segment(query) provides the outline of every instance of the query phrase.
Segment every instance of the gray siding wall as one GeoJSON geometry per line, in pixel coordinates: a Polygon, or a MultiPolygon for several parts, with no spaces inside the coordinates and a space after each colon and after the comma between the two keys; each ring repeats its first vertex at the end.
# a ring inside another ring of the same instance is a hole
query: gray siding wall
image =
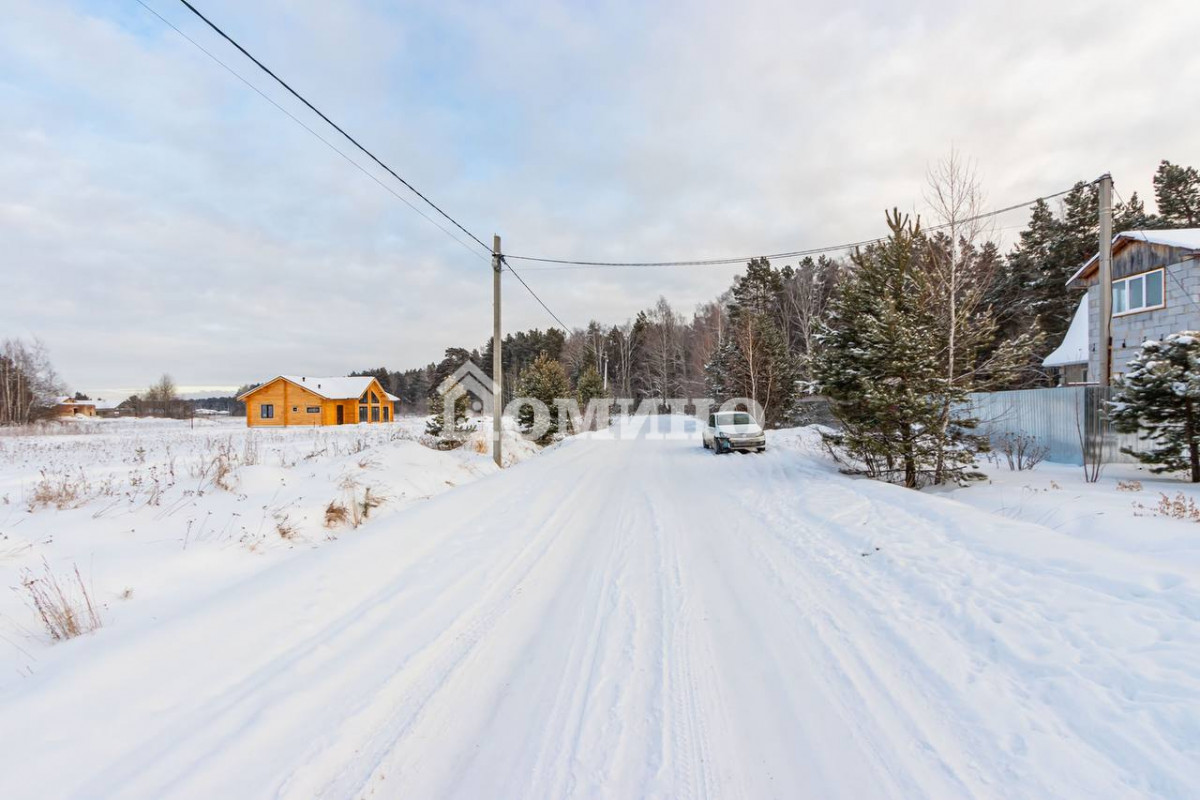
{"type": "Polygon", "coordinates": [[[972,413],[980,420],[979,432],[993,440],[1005,434],[1022,434],[1035,437],[1040,444],[1048,448],[1047,461],[1071,464],[1083,464],[1083,438],[1101,444],[1105,463],[1136,462],[1134,457],[1120,452],[1121,446],[1139,450],[1138,436],[1131,434],[1116,434],[1099,418],[1112,394],[1112,389],[1077,386],[1051,389],[1020,390],[970,394],[972,413]]]}
{"type": "MultiPolygon", "coordinates": [[[[1161,338],[1168,334],[1188,330],[1200,330],[1200,259],[1189,259],[1166,267],[1164,290],[1166,308],[1114,317],[1112,322],[1113,342],[1113,377],[1126,373],[1129,361],[1139,353],[1143,341],[1161,338]]],[[[1100,375],[1099,360],[1099,285],[1094,283],[1088,287],[1089,303],[1089,326],[1091,349],[1089,356],[1089,377],[1095,379],[1100,375]]]]}

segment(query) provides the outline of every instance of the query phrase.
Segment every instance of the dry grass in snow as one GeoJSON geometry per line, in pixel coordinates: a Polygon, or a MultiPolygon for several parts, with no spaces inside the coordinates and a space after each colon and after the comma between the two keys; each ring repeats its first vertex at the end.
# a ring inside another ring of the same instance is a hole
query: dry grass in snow
{"type": "Polygon", "coordinates": [[[102,623],[87,586],[84,582],[77,566],[73,566],[71,572],[61,577],[55,574],[47,562],[43,560],[41,575],[29,569],[22,570],[21,587],[27,601],[36,612],[48,634],[55,641],[67,640],[98,629],[102,623]]]}

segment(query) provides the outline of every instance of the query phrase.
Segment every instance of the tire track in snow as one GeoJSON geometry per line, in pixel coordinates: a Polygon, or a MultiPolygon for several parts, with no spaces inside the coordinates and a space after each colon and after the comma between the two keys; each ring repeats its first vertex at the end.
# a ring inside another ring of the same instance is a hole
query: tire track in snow
{"type": "MultiPolygon", "coordinates": [[[[437,701],[458,676],[478,661],[478,652],[488,636],[494,636],[501,617],[512,612],[525,582],[564,540],[564,532],[578,511],[570,503],[560,503],[540,525],[528,529],[537,531],[508,569],[483,593],[489,598],[457,616],[455,624],[423,651],[425,658],[398,671],[373,693],[366,707],[342,723],[338,738],[364,743],[356,747],[353,756],[334,755],[334,760],[342,760],[341,766],[330,770],[329,758],[317,760],[294,775],[277,795],[281,797],[347,797],[368,791],[380,778],[391,756],[400,754],[404,741],[420,729],[424,737],[444,736],[454,720],[452,709],[436,709],[437,701]]],[[[421,772],[424,762],[419,758],[410,762],[402,759],[388,767],[385,779],[402,785],[405,779],[421,772]]]]}
{"type": "MultiPolygon", "coordinates": [[[[167,730],[160,731],[135,753],[89,781],[89,786],[106,785],[128,788],[134,796],[164,796],[181,787],[185,776],[226,751],[233,733],[245,736],[266,707],[277,716],[290,704],[299,702],[311,710],[325,708],[322,697],[335,707],[346,703],[337,686],[357,686],[352,678],[356,673],[369,680],[376,669],[380,643],[396,637],[405,608],[397,608],[408,587],[409,571],[422,566],[419,558],[393,578],[348,609],[323,621],[317,628],[202,705],[193,713],[175,719],[167,730]]],[[[484,609],[506,599],[493,597],[499,590],[513,588],[507,577],[529,573],[525,563],[543,553],[547,536],[532,537],[507,557],[507,564],[484,591],[482,600],[473,597],[471,608],[484,609]]],[[[392,672],[408,676],[407,665],[422,662],[456,642],[467,642],[480,633],[475,627],[463,628],[461,621],[489,613],[485,610],[457,617],[455,623],[405,657],[392,672]]],[[[375,695],[366,688],[342,719],[363,713],[374,704],[375,695]]],[[[312,749],[303,769],[339,750],[335,742],[327,741],[312,749]]],[[[475,575],[492,570],[485,562],[467,570],[452,586],[469,586],[475,575]]],[[[528,492],[518,492],[505,499],[498,510],[502,514],[528,501],[528,492]]],[[[462,489],[465,493],[491,481],[482,481],[462,489]]]]}

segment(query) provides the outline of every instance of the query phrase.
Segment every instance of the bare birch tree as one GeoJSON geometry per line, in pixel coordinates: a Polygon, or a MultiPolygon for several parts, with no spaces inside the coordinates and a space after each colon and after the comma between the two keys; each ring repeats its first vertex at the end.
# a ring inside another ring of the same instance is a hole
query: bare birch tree
{"type": "Polygon", "coordinates": [[[28,342],[18,339],[7,339],[0,346],[0,424],[25,424],[53,407],[56,397],[63,393],[63,386],[51,363],[45,346],[38,338],[28,342]]]}
{"type": "Polygon", "coordinates": [[[786,274],[783,286],[783,306],[785,318],[785,329],[790,349],[798,355],[797,364],[804,379],[811,378],[810,362],[818,347],[817,336],[822,324],[827,320],[838,282],[846,270],[846,265],[837,260],[822,256],[816,260],[805,258],[792,270],[786,274]]]}
{"type": "Polygon", "coordinates": [[[635,334],[635,326],[632,321],[628,321],[622,325],[613,327],[608,334],[608,346],[614,377],[614,388],[616,393],[623,397],[631,397],[633,390],[634,353],[638,344],[635,334]]]}
{"type": "Polygon", "coordinates": [[[684,360],[683,335],[684,321],[681,315],[674,311],[665,297],[660,297],[656,304],[646,314],[648,324],[644,346],[645,371],[640,374],[646,396],[664,401],[680,394],[680,382],[684,360]]]}
{"type": "Polygon", "coordinates": [[[982,219],[984,196],[975,164],[952,149],[948,155],[928,169],[925,199],[932,212],[938,232],[924,237],[925,249],[922,267],[923,288],[938,328],[931,333],[939,339],[943,389],[933,481],[938,484],[946,480],[946,452],[951,442],[950,425],[970,422],[953,413],[955,404],[963,402],[969,392],[987,388],[991,382],[1010,380],[1036,339],[1028,333],[995,348],[987,359],[981,361],[980,354],[997,339],[998,329],[995,317],[985,301],[1000,269],[1000,255],[993,243],[986,241],[993,232],[989,221],[982,219]]]}

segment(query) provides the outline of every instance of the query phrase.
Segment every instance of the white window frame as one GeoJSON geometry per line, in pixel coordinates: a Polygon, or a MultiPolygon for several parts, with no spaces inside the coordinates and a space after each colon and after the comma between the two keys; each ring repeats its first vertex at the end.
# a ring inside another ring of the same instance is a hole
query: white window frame
{"type": "Polygon", "coordinates": [[[1166,308],[1166,279],[1165,268],[1159,268],[1118,279],[1113,281],[1113,292],[1123,291],[1125,295],[1125,308],[1119,312],[1114,310],[1113,314],[1114,318],[1166,308]],[[1146,278],[1157,273],[1161,275],[1162,287],[1162,301],[1155,305],[1145,305],[1146,289],[1146,278]],[[1142,279],[1142,292],[1143,304],[1135,308],[1129,307],[1129,282],[1142,279]]]}

